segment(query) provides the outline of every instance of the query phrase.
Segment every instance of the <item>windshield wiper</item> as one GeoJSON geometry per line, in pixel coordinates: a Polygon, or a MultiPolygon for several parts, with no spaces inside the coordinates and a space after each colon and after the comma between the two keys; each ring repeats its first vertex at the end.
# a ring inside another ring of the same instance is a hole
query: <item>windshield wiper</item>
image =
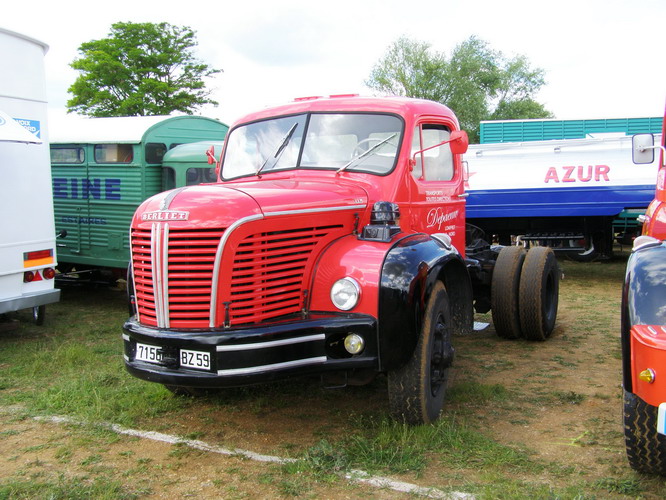
{"type": "Polygon", "coordinates": [[[341,172],[356,162],[369,155],[379,148],[381,146],[389,141],[394,138],[397,134],[397,132],[391,135],[385,139],[381,141],[360,155],[352,159],[346,164],[337,170],[336,174],[341,172]]]}
{"type": "Polygon", "coordinates": [[[258,170],[257,169],[256,175],[259,176],[261,172],[267,164],[271,156],[276,160],[275,164],[277,160],[281,154],[284,150],[291,139],[298,125],[297,121],[290,129],[284,137],[273,155],[269,155],[258,170]]]}

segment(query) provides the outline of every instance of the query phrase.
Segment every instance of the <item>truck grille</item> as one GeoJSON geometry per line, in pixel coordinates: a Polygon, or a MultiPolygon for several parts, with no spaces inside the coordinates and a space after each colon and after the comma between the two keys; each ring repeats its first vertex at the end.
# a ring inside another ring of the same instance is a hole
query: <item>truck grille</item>
{"type": "MultiPolygon", "coordinates": [[[[346,231],[343,224],[336,224],[262,232],[243,231],[243,235],[231,235],[224,247],[237,249],[233,255],[223,257],[220,269],[218,303],[223,305],[225,313],[218,313],[215,323],[219,325],[235,326],[253,323],[300,312],[305,304],[305,294],[316,249],[346,231]]],[[[196,230],[170,228],[168,224],[156,223],[152,229],[132,229],[132,254],[136,301],[139,320],[143,325],[176,328],[209,328],[211,317],[211,299],[216,251],[224,233],[223,229],[196,230]]]]}
{"type": "Polygon", "coordinates": [[[300,312],[304,305],[304,292],[308,287],[305,281],[310,257],[317,245],[333,231],[343,226],[323,226],[262,233],[248,236],[241,241],[234,258],[231,275],[229,318],[232,325],[258,322],[274,317],[300,312]]]}
{"type": "Polygon", "coordinates": [[[132,229],[132,244],[133,266],[137,307],[141,323],[151,326],[158,326],[158,295],[164,289],[162,302],[166,304],[165,325],[175,328],[208,328],[210,318],[210,303],[213,269],[217,247],[224,231],[220,229],[204,230],[183,230],[170,228],[166,238],[168,260],[158,270],[155,265],[155,238],[151,231],[132,229]],[[162,275],[162,280],[155,283],[154,274],[162,275]],[[163,272],[166,266],[167,272],[163,272]],[[159,284],[163,284],[161,290],[159,284]]]}

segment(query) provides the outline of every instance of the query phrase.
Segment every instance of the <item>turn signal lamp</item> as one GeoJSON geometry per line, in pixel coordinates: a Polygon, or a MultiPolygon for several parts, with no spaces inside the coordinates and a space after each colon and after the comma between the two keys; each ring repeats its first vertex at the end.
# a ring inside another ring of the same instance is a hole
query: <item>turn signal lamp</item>
{"type": "Polygon", "coordinates": [[[647,368],[639,373],[638,378],[641,380],[651,384],[652,383],[654,382],[656,378],[656,374],[653,369],[649,368],[647,368]]]}

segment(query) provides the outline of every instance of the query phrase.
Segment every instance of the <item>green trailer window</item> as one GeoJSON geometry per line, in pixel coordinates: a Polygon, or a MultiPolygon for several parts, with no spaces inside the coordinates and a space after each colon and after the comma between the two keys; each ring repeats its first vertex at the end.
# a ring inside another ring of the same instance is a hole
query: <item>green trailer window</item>
{"type": "Polygon", "coordinates": [[[151,164],[161,164],[163,160],[164,154],[166,153],[167,149],[166,145],[161,143],[147,143],[145,147],[145,155],[146,163],[151,164]]]}
{"type": "Polygon", "coordinates": [[[82,164],[85,160],[85,153],[83,148],[77,147],[69,147],[65,148],[51,148],[50,153],[52,163],[71,164],[82,164]]]}
{"type": "Polygon", "coordinates": [[[164,191],[174,189],[176,186],[176,174],[174,169],[170,167],[163,167],[162,172],[163,172],[162,181],[162,188],[164,191]]]}
{"type": "Polygon", "coordinates": [[[212,183],[217,181],[217,177],[215,173],[215,168],[188,168],[186,174],[186,185],[194,185],[202,183],[212,183]]]}
{"type": "Polygon", "coordinates": [[[130,144],[103,144],[94,146],[95,163],[131,163],[133,159],[133,146],[130,144]]]}

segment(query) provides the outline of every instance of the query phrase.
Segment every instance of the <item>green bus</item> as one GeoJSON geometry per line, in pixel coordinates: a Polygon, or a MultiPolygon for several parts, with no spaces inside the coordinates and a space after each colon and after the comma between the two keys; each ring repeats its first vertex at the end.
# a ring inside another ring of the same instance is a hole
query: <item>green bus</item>
{"type": "Polygon", "coordinates": [[[215,180],[215,174],[208,164],[205,152],[212,144],[219,151],[229,126],[217,120],[196,116],[150,116],[152,117],[72,118],[51,120],[51,167],[59,269],[63,274],[74,270],[79,277],[85,271],[113,270],[113,277],[123,277],[129,261],[129,230],[131,218],[139,204],[149,197],[166,189],[215,180]]]}

